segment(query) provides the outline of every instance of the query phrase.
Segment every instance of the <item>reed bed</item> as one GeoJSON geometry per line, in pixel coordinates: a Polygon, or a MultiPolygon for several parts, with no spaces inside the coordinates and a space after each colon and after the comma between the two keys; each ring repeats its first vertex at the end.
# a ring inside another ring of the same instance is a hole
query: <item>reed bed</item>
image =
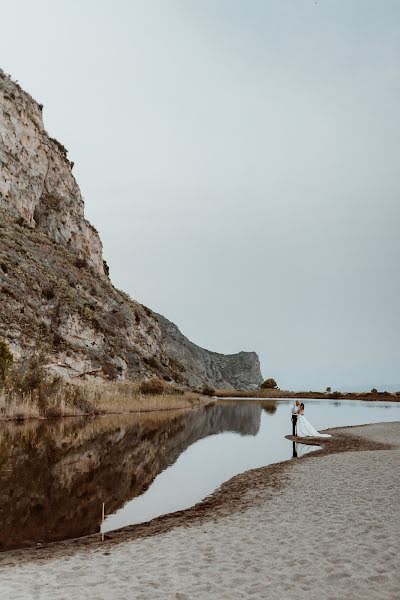
{"type": "Polygon", "coordinates": [[[67,382],[60,379],[48,381],[42,381],[40,386],[30,391],[24,391],[20,389],[4,387],[0,392],[0,420],[18,420],[52,418],[70,416],[80,416],[110,414],[122,414],[187,409],[209,403],[210,399],[200,394],[184,390],[156,379],[147,380],[140,382],[109,382],[103,383],[81,382],[67,382]]]}
{"type": "Polygon", "coordinates": [[[209,400],[199,394],[184,390],[168,384],[159,384],[160,380],[146,380],[142,382],[124,382],[96,383],[82,384],[85,399],[101,413],[138,412],[144,412],[188,408],[209,402],[209,400]]]}

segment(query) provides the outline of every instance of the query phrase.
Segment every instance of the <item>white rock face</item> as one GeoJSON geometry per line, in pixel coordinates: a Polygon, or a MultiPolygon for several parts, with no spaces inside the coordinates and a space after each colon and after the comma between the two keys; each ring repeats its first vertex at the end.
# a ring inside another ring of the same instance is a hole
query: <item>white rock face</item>
{"type": "Polygon", "coordinates": [[[49,370],[67,378],[92,377],[103,379],[136,379],[156,375],[166,380],[197,387],[207,384],[218,387],[255,387],[262,381],[258,356],[254,353],[240,353],[228,356],[207,351],[193,344],[171,323],[116,289],[108,278],[107,268],[102,258],[102,245],[97,232],[84,217],[84,203],[64,147],[48,136],[43,126],[42,107],[0,69],[0,336],[7,340],[16,360],[25,360],[39,348],[46,354],[49,370]]]}
{"type": "Polygon", "coordinates": [[[0,70],[0,206],[19,216],[32,227],[39,228],[55,241],[66,245],[95,268],[100,275],[105,273],[102,256],[102,246],[98,233],[84,217],[84,204],[79,188],[72,174],[72,163],[68,160],[66,151],[61,144],[49,137],[44,128],[42,116],[42,107],[29,95],[0,70]]]}

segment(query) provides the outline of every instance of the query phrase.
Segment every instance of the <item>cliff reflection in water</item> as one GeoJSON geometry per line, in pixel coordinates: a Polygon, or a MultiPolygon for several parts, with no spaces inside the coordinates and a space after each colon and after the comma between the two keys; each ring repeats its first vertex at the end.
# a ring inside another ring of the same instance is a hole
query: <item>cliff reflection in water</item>
{"type": "Polygon", "coordinates": [[[102,502],[106,503],[108,513],[115,512],[128,501],[142,494],[160,472],[173,463],[186,448],[201,438],[227,431],[236,432],[243,435],[256,435],[259,429],[262,407],[258,404],[223,403],[190,412],[171,412],[61,420],[50,422],[32,422],[19,425],[7,423],[0,425],[0,549],[2,550],[87,535],[98,531],[102,502]]]}

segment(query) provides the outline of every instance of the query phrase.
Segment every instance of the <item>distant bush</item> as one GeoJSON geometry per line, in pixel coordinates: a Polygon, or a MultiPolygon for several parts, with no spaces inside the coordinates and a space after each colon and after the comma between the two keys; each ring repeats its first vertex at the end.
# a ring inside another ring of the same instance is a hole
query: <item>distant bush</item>
{"type": "Polygon", "coordinates": [[[42,293],[45,299],[50,300],[54,298],[55,297],[55,293],[52,287],[45,287],[42,289],[42,293]]]}
{"type": "Polygon", "coordinates": [[[13,370],[13,387],[19,390],[23,394],[30,393],[36,391],[41,395],[42,388],[46,378],[46,372],[44,366],[44,356],[40,353],[36,353],[23,363],[20,364],[17,368],[13,370]]]}
{"type": "Polygon", "coordinates": [[[331,391],[331,387],[327,387],[326,390],[327,393],[330,393],[331,391]]]}
{"type": "Polygon", "coordinates": [[[149,356],[151,357],[144,357],[144,362],[149,366],[158,371],[162,370],[162,365],[160,361],[154,356],[149,356]]]}
{"type": "Polygon", "coordinates": [[[210,396],[214,396],[215,394],[215,389],[210,387],[210,386],[206,384],[203,388],[201,392],[203,395],[210,396]]]}
{"type": "Polygon", "coordinates": [[[375,393],[374,394],[378,393],[378,390],[376,388],[372,388],[371,391],[371,393],[375,393]]]}
{"type": "Polygon", "coordinates": [[[86,259],[78,257],[75,261],[75,266],[80,269],[84,269],[87,268],[88,265],[86,259]]]}
{"type": "Polygon", "coordinates": [[[155,378],[142,381],[139,386],[139,393],[146,395],[160,395],[164,393],[165,389],[165,385],[162,380],[155,378]]]}
{"type": "Polygon", "coordinates": [[[162,379],[156,378],[152,378],[142,381],[139,385],[138,390],[140,394],[147,395],[182,395],[186,392],[177,386],[165,383],[162,379]]]}
{"type": "Polygon", "coordinates": [[[21,227],[25,227],[27,224],[26,220],[21,216],[17,218],[16,223],[21,227]]]}
{"type": "Polygon", "coordinates": [[[184,365],[174,358],[173,357],[169,357],[169,361],[170,365],[171,368],[176,370],[180,372],[184,372],[185,370],[185,369],[184,365]]]}
{"type": "Polygon", "coordinates": [[[13,356],[7,344],[4,340],[0,338],[0,384],[4,383],[6,376],[8,372],[11,368],[13,364],[13,356]]]}
{"type": "Polygon", "coordinates": [[[268,378],[262,383],[260,387],[263,389],[273,389],[277,388],[277,384],[274,378],[268,378]]]}
{"type": "MultiPolygon", "coordinates": [[[[118,367],[110,361],[104,360],[103,364],[102,365],[102,371],[107,380],[112,381],[116,380],[118,378],[119,372],[118,367]]],[[[96,329],[95,323],[93,321],[96,321],[96,319],[93,319],[92,322],[96,329]]],[[[97,329],[99,329],[99,325],[97,321],[97,329]]]]}
{"type": "Polygon", "coordinates": [[[96,412],[94,405],[85,397],[84,389],[77,387],[70,386],[67,390],[65,395],[71,404],[79,411],[86,414],[95,414],[96,412]]]}

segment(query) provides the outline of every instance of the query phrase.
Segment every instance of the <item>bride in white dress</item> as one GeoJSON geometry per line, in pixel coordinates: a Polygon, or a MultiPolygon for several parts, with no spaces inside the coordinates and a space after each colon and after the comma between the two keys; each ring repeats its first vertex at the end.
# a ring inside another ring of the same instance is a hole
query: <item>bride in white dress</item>
{"type": "Polygon", "coordinates": [[[332,435],[319,433],[311,424],[304,415],[304,405],[302,402],[300,405],[300,409],[298,413],[297,422],[297,437],[314,437],[328,438],[332,435]]]}

